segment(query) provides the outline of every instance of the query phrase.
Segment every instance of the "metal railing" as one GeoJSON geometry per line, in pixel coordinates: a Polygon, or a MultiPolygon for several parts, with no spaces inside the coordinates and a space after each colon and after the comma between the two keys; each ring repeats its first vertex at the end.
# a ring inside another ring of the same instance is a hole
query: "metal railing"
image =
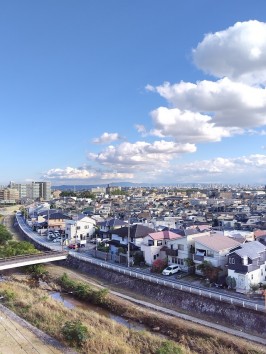
{"type": "Polygon", "coordinates": [[[168,280],[161,279],[158,277],[152,275],[148,275],[141,272],[137,272],[131,269],[126,268],[111,264],[94,258],[84,257],[82,254],[71,252],[71,256],[90,263],[95,264],[101,267],[112,270],[121,274],[129,276],[133,278],[144,280],[154,284],[161,285],[174,289],[205,297],[211,299],[216,300],[227,303],[258,311],[263,312],[265,311],[265,307],[256,303],[243,299],[243,300],[232,296],[228,296],[208,290],[205,290],[194,286],[190,286],[186,285],[176,282],[172,282],[168,280]]]}

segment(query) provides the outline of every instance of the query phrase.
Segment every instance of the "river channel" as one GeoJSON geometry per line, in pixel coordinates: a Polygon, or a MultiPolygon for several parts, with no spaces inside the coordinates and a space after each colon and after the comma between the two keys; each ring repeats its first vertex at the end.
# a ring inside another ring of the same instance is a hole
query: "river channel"
{"type": "Polygon", "coordinates": [[[53,299],[62,303],[66,308],[71,309],[78,307],[88,311],[93,311],[100,315],[115,321],[116,322],[130,329],[139,330],[150,330],[145,326],[137,322],[131,321],[133,320],[128,320],[120,316],[112,314],[106,310],[96,306],[89,304],[80,302],[80,301],[75,299],[69,295],[58,292],[50,292],[49,294],[53,299]]]}

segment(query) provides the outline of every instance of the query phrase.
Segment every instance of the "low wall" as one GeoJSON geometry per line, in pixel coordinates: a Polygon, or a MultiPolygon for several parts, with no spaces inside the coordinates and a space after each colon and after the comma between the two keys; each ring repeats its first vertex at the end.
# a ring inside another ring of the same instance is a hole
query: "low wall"
{"type": "Polygon", "coordinates": [[[222,325],[230,326],[231,328],[244,331],[256,335],[265,336],[266,330],[266,318],[265,313],[259,312],[234,305],[228,304],[222,302],[186,292],[151,283],[147,281],[130,277],[116,272],[76,258],[69,255],[66,261],[61,261],[62,265],[79,270],[103,281],[103,283],[114,284],[119,287],[130,290],[153,299],[168,307],[181,311],[193,316],[207,320],[213,321],[222,325]]]}

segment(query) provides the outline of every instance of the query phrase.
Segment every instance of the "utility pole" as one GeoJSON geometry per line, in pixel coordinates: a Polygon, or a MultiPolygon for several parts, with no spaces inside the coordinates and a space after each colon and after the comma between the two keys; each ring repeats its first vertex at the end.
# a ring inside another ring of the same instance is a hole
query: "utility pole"
{"type": "Polygon", "coordinates": [[[127,266],[130,267],[130,211],[129,200],[129,196],[128,198],[128,242],[127,257],[127,266]]]}

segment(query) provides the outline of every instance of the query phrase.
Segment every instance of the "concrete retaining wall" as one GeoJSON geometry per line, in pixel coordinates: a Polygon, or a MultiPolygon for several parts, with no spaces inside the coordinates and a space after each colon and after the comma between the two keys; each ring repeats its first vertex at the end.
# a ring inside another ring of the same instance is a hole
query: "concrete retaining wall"
{"type": "Polygon", "coordinates": [[[109,284],[113,283],[122,288],[131,290],[140,294],[151,298],[159,302],[167,307],[170,306],[176,310],[180,310],[190,315],[192,315],[224,325],[256,335],[265,336],[266,330],[266,317],[265,313],[257,312],[253,310],[243,308],[235,305],[227,304],[222,302],[197,295],[166,287],[161,285],[157,285],[140,279],[131,278],[120,273],[80,260],[69,255],[67,261],[61,261],[65,266],[76,269],[102,280],[103,284],[109,284]]]}

